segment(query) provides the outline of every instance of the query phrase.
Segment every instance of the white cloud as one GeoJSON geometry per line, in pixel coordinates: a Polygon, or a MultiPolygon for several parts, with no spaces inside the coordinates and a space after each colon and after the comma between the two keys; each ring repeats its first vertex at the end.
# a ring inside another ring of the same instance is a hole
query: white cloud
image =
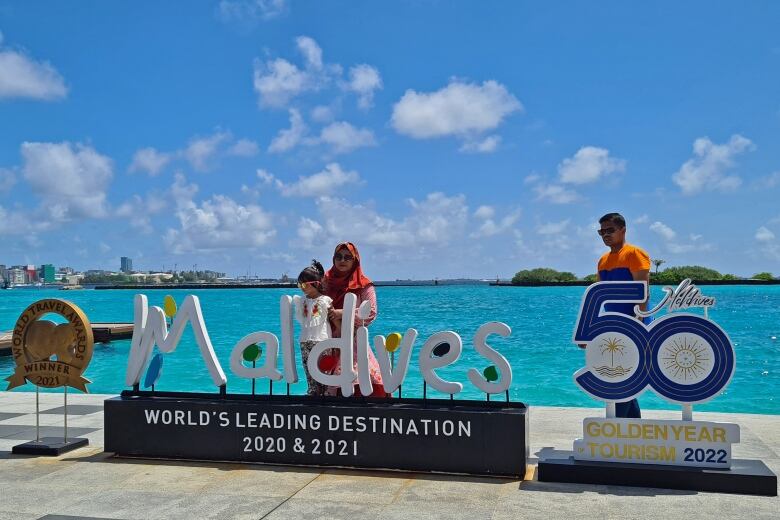
{"type": "Polygon", "coordinates": [[[195,138],[191,139],[187,147],[183,150],[182,155],[191,165],[197,171],[206,171],[211,167],[210,160],[217,154],[222,143],[230,139],[230,134],[226,132],[217,132],[211,136],[202,138],[195,138]]]}
{"type": "Polygon", "coordinates": [[[775,234],[770,230],[764,226],[760,226],[757,230],[755,234],[755,239],[762,242],[772,242],[775,238],[775,234]]]}
{"type": "MultiPolygon", "coordinates": [[[[338,87],[341,91],[354,93],[357,97],[358,106],[363,110],[372,107],[375,92],[383,87],[381,75],[375,67],[367,64],[360,64],[350,67],[348,77],[344,79],[344,68],[339,63],[326,63],[323,58],[323,50],[315,40],[308,36],[298,36],[295,41],[297,50],[303,58],[299,65],[285,58],[264,59],[255,59],[253,69],[253,87],[258,96],[258,106],[269,108],[289,108],[292,101],[300,96],[332,87],[338,87]]],[[[319,104],[312,112],[312,120],[319,122],[326,122],[334,119],[334,108],[319,104]]],[[[337,98],[331,104],[339,104],[341,99],[337,98]]]]}
{"type": "Polygon", "coordinates": [[[322,51],[316,41],[306,36],[301,36],[296,39],[297,48],[304,58],[304,64],[302,68],[282,58],[273,59],[263,62],[259,59],[255,60],[253,80],[254,88],[259,97],[258,101],[261,107],[280,108],[286,107],[292,99],[306,92],[318,91],[343,74],[342,66],[335,64],[324,64],[322,58],[322,51]]]}
{"type": "Polygon", "coordinates": [[[331,146],[334,153],[338,154],[350,152],[358,148],[363,147],[375,146],[376,142],[372,131],[365,128],[359,129],[346,122],[342,121],[332,123],[321,130],[320,136],[318,141],[331,146]]]}
{"type": "Polygon", "coordinates": [[[690,252],[695,250],[698,251],[705,251],[710,249],[710,246],[706,244],[702,246],[690,244],[680,244],[669,242],[665,244],[666,249],[671,253],[676,254],[681,254],[690,252]]]}
{"type": "Polygon", "coordinates": [[[117,207],[114,212],[115,216],[128,222],[130,226],[145,234],[150,234],[153,230],[152,221],[151,217],[161,212],[167,207],[167,203],[165,199],[152,193],[143,198],[139,195],[135,195],[117,207]]]}
{"type": "Polygon", "coordinates": [[[305,36],[296,37],[296,43],[300,52],[302,53],[306,61],[308,67],[319,70],[323,67],[322,56],[322,50],[316,42],[316,41],[309,37],[305,36]]]}
{"type": "Polygon", "coordinates": [[[570,219],[566,219],[559,222],[550,222],[543,224],[538,225],[536,229],[538,234],[558,234],[562,233],[568,229],[570,223],[570,219]]]}
{"type": "Polygon", "coordinates": [[[331,106],[320,105],[311,110],[311,119],[316,122],[323,123],[331,122],[334,118],[334,110],[331,106]]]}
{"type": "Polygon", "coordinates": [[[278,153],[287,151],[293,148],[299,144],[307,132],[307,128],[300,113],[297,109],[289,109],[290,128],[279,131],[277,135],[272,141],[268,150],[271,153],[278,153]]]}
{"type": "Polygon", "coordinates": [[[360,64],[350,68],[349,73],[349,81],[346,87],[347,90],[354,92],[358,95],[358,106],[362,109],[369,109],[373,104],[374,91],[382,88],[383,84],[380,73],[375,67],[365,64],[360,64]]]}
{"type": "Polygon", "coordinates": [[[129,172],[144,171],[151,176],[155,176],[159,174],[165,166],[169,163],[172,158],[170,154],[160,152],[152,147],[147,147],[136,151],[129,169],[129,172]]]}
{"type": "Polygon", "coordinates": [[[519,209],[511,212],[497,222],[492,218],[486,218],[482,223],[476,232],[472,233],[471,236],[476,238],[493,236],[508,230],[519,220],[521,213],[519,209]]]}
{"type": "Polygon", "coordinates": [[[217,8],[217,16],[224,22],[231,22],[236,21],[244,23],[260,20],[269,20],[279,16],[287,11],[287,0],[221,0],[217,8]]]}
{"type": "Polygon", "coordinates": [[[359,175],[356,171],[344,171],[338,163],[330,163],[321,171],[310,176],[300,177],[298,181],[290,185],[281,184],[280,190],[284,196],[317,197],[327,196],[339,190],[344,186],[359,183],[361,179],[359,175]]]}
{"type": "Polygon", "coordinates": [[[197,205],[192,199],[198,188],[194,185],[187,185],[184,177],[178,174],[171,190],[177,205],[175,215],[179,222],[179,229],[168,228],[164,238],[169,249],[175,253],[183,253],[201,251],[210,251],[235,248],[253,248],[267,244],[275,234],[272,216],[259,206],[253,204],[243,205],[224,195],[215,195],[197,205]]]}
{"type": "Polygon", "coordinates": [[[743,180],[739,177],[725,174],[734,164],[734,159],[737,155],[755,149],[755,145],[748,139],[736,133],[725,144],[714,144],[707,136],[696,139],[693,146],[694,157],[684,163],[680,169],[673,175],[672,179],[681,189],[684,194],[689,195],[706,190],[714,190],[729,191],[738,188],[743,180]]]}
{"type": "Polygon", "coordinates": [[[766,176],[756,180],[753,184],[755,188],[756,187],[760,189],[769,189],[774,188],[780,185],[780,171],[776,171],[766,176]]]}
{"type": "Polygon", "coordinates": [[[321,246],[323,242],[333,243],[347,239],[367,246],[376,247],[385,251],[396,251],[402,247],[405,254],[425,255],[429,248],[439,249],[463,238],[468,218],[468,209],[463,195],[449,197],[445,194],[436,192],[427,195],[424,200],[418,201],[411,199],[407,200],[410,210],[409,215],[399,221],[382,215],[367,206],[350,204],[342,199],[322,197],[317,200],[319,216],[318,222],[323,231],[316,234],[312,232],[313,226],[302,220],[299,229],[299,237],[307,233],[316,237],[314,244],[299,244],[304,247],[321,246]]]}
{"type": "Polygon", "coordinates": [[[300,240],[300,243],[307,249],[315,247],[319,247],[319,243],[323,235],[323,226],[316,221],[306,217],[301,217],[297,231],[297,235],[300,240]]]}
{"type": "Polygon", "coordinates": [[[473,153],[492,153],[497,149],[501,141],[501,137],[497,135],[491,135],[480,141],[465,141],[459,151],[473,153]]]}
{"type": "Polygon", "coordinates": [[[546,200],[556,204],[568,204],[579,200],[579,195],[574,191],[560,185],[552,184],[547,185],[539,184],[533,188],[537,196],[537,200],[546,200]]]}
{"type": "Polygon", "coordinates": [[[533,184],[541,180],[542,177],[538,174],[535,173],[527,175],[523,180],[523,184],[533,184]]]}
{"type": "Polygon", "coordinates": [[[672,240],[676,237],[676,232],[668,226],[658,220],[649,226],[649,229],[657,234],[667,241],[672,240]]]}
{"type": "MultiPolygon", "coordinates": [[[[64,79],[52,65],[44,61],[36,61],[21,50],[15,50],[0,48],[0,99],[7,98],[24,98],[50,101],[66,98],[68,91],[64,79]]],[[[0,38],[0,45],[2,45],[2,38],[0,38]]]]}
{"type": "Polygon", "coordinates": [[[486,205],[482,205],[475,210],[474,214],[475,218],[481,219],[483,220],[492,218],[495,214],[495,210],[493,207],[486,205]]]}
{"type": "Polygon", "coordinates": [[[229,155],[241,157],[253,157],[259,153],[259,148],[256,142],[248,139],[240,139],[233,144],[227,151],[229,155]]]}
{"type": "Polygon", "coordinates": [[[185,177],[182,173],[178,172],[174,175],[174,183],[171,187],[170,192],[171,196],[178,207],[192,202],[199,189],[196,184],[188,184],[185,177]]]}
{"type": "Polygon", "coordinates": [[[80,217],[100,218],[106,216],[108,212],[106,192],[113,175],[113,164],[110,158],[100,154],[88,145],[65,142],[57,143],[25,142],[21,145],[21,153],[24,163],[22,169],[23,174],[35,193],[42,198],[43,206],[52,218],[62,220],[80,217]]]}
{"type": "Polygon", "coordinates": [[[17,235],[21,237],[28,237],[35,239],[35,233],[46,231],[55,227],[56,223],[47,218],[39,218],[31,219],[28,211],[7,210],[0,204],[0,236],[8,236],[17,235]]]}
{"type": "Polygon", "coordinates": [[[702,235],[700,234],[690,233],[688,237],[690,243],[679,243],[674,241],[678,235],[671,227],[659,221],[655,221],[648,228],[658,235],[663,240],[662,247],[665,251],[671,254],[680,254],[689,253],[694,251],[700,253],[714,250],[713,244],[707,243],[701,241],[702,235]]]}
{"type": "Polygon", "coordinates": [[[579,149],[572,158],[565,159],[558,165],[558,171],[561,183],[584,184],[598,181],[600,178],[611,173],[619,173],[625,171],[626,160],[611,158],[608,150],[601,148],[590,146],[586,146],[579,149]]]}
{"type": "Polygon", "coordinates": [[[9,192],[16,183],[17,182],[16,177],[14,170],[5,168],[0,168],[0,194],[4,193],[9,192]]]}
{"type": "Polygon", "coordinates": [[[254,66],[254,89],[259,95],[259,102],[261,106],[280,108],[286,106],[290,100],[306,90],[310,89],[310,80],[308,74],[286,60],[279,58],[265,63],[256,60],[254,66]]]}
{"type": "Polygon", "coordinates": [[[285,185],[271,173],[264,169],[258,169],[256,172],[258,178],[265,184],[269,185],[273,185],[277,188],[280,189],[285,185]]]}
{"type": "Polygon", "coordinates": [[[643,214],[633,220],[633,223],[638,224],[643,224],[648,222],[649,221],[649,217],[647,214],[643,214]]]}
{"type": "Polygon", "coordinates": [[[423,139],[454,135],[464,137],[470,137],[497,128],[509,114],[523,109],[522,105],[502,84],[491,80],[479,84],[453,81],[445,87],[437,91],[429,93],[407,90],[401,99],[393,107],[392,124],[397,132],[418,139],[423,139]]]}

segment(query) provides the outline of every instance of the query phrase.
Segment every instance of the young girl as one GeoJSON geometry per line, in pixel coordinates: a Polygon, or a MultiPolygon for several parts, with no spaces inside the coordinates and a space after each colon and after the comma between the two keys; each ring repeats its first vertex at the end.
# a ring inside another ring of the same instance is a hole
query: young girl
{"type": "Polygon", "coordinates": [[[324,294],[323,280],[325,271],[322,265],[314,259],[312,265],[304,269],[298,276],[298,287],[303,291],[304,297],[295,296],[293,300],[295,307],[295,317],[301,326],[301,330],[299,338],[303,364],[307,379],[308,387],[307,395],[331,395],[331,388],[314,380],[309,373],[307,366],[308,357],[315,344],[332,336],[327,314],[332,305],[332,299],[324,294]]]}

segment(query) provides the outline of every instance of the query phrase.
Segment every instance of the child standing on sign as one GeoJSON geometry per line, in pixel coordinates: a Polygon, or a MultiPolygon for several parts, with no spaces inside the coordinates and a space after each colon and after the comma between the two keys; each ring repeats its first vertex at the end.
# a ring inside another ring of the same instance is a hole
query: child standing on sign
{"type": "MultiPolygon", "coordinates": [[[[317,260],[313,260],[312,265],[304,269],[298,276],[298,287],[303,291],[303,297],[297,295],[293,299],[295,310],[294,314],[301,327],[300,337],[299,337],[303,366],[306,373],[308,387],[307,395],[335,395],[335,390],[314,380],[309,373],[307,366],[308,357],[312,349],[318,342],[331,337],[331,331],[327,313],[332,305],[332,299],[324,294],[323,279],[325,270],[317,260]]],[[[325,359],[328,355],[324,355],[321,359],[325,359]]]]}

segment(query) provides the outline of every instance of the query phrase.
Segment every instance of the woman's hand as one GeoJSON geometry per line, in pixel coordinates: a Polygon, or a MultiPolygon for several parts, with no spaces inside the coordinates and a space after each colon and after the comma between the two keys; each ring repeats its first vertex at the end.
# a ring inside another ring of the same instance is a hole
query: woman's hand
{"type": "Polygon", "coordinates": [[[343,309],[336,309],[332,307],[328,310],[328,317],[330,321],[341,321],[343,317],[343,309]]]}

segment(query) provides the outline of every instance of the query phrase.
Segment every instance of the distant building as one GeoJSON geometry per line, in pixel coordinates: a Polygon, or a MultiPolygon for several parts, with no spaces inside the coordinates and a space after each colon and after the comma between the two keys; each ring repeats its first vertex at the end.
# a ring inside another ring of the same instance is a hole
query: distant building
{"type": "Polygon", "coordinates": [[[69,285],[79,285],[82,279],[83,279],[83,275],[77,274],[69,274],[71,275],[66,275],[63,281],[69,285]]]}
{"type": "Polygon", "coordinates": [[[30,264],[25,267],[25,283],[31,284],[38,282],[39,278],[38,275],[38,271],[34,265],[30,264]]]}
{"type": "Polygon", "coordinates": [[[55,283],[55,270],[54,265],[50,264],[45,264],[41,266],[38,274],[41,282],[48,283],[55,283]]]}
{"type": "Polygon", "coordinates": [[[0,283],[5,281],[8,280],[8,275],[6,265],[2,264],[0,264],[0,283]]]}
{"type": "Polygon", "coordinates": [[[132,263],[132,259],[128,257],[121,257],[121,266],[120,271],[125,273],[129,273],[133,271],[132,263]]]}
{"type": "Polygon", "coordinates": [[[23,285],[26,283],[25,278],[25,270],[17,268],[12,268],[7,271],[10,284],[15,285],[23,285]]]}
{"type": "Polygon", "coordinates": [[[110,271],[104,270],[88,270],[83,273],[83,274],[87,276],[104,276],[111,275],[115,274],[110,271]]]}

